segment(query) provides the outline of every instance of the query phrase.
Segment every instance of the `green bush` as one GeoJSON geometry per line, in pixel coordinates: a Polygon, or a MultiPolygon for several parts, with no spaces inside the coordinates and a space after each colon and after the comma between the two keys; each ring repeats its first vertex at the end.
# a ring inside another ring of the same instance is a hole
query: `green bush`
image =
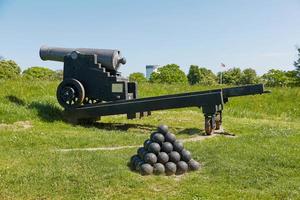
{"type": "Polygon", "coordinates": [[[187,74],[188,82],[192,85],[194,85],[199,83],[200,81],[200,74],[199,67],[196,65],[191,65],[189,69],[188,76],[187,74]]]}
{"type": "Polygon", "coordinates": [[[206,85],[216,85],[217,83],[217,79],[218,79],[216,75],[210,70],[203,67],[200,68],[196,65],[191,65],[189,71],[188,75],[187,76],[188,80],[191,85],[197,84],[206,85]]]}
{"type": "Polygon", "coordinates": [[[148,80],[146,79],[143,73],[137,72],[135,73],[133,73],[129,75],[129,80],[133,82],[139,82],[137,83],[145,82],[148,80]]]}
{"type": "Polygon", "coordinates": [[[240,68],[232,68],[222,73],[222,82],[223,84],[234,85],[239,85],[241,84],[242,76],[242,72],[240,68]]]}
{"type": "Polygon", "coordinates": [[[297,61],[294,62],[294,66],[296,67],[296,74],[293,75],[295,75],[296,85],[299,86],[300,86],[300,48],[296,49],[298,50],[298,57],[299,57],[297,61]]]}
{"type": "Polygon", "coordinates": [[[241,84],[245,85],[246,84],[254,84],[260,82],[259,77],[257,75],[255,70],[251,68],[246,68],[248,69],[243,70],[241,80],[241,84]]]}
{"type": "Polygon", "coordinates": [[[56,78],[57,73],[54,71],[50,69],[44,67],[40,67],[36,66],[35,67],[31,67],[23,71],[23,77],[28,79],[32,79],[49,80],[55,80],[56,78]]]}
{"type": "Polygon", "coordinates": [[[296,86],[297,80],[296,76],[297,72],[298,71],[287,71],[271,69],[267,73],[262,76],[262,78],[267,86],[272,87],[284,87],[291,86],[289,87],[296,86]]]}
{"type": "Polygon", "coordinates": [[[153,72],[150,77],[150,82],[157,83],[187,83],[188,81],[188,80],[185,74],[180,68],[178,65],[174,64],[169,64],[167,65],[157,69],[159,70],[157,72],[153,72]]]}
{"type": "Polygon", "coordinates": [[[200,82],[198,82],[202,85],[216,85],[218,81],[217,81],[218,79],[216,75],[210,70],[205,68],[199,68],[200,78],[200,82]]]}
{"type": "Polygon", "coordinates": [[[11,60],[0,60],[0,79],[7,79],[16,78],[20,76],[21,71],[20,67],[13,61],[11,60]]]}
{"type": "MultiPolygon", "coordinates": [[[[232,68],[222,73],[222,83],[230,85],[239,85],[254,84],[262,81],[260,79],[257,75],[255,70],[251,68],[248,68],[242,71],[241,70],[240,68],[232,68]]],[[[220,75],[220,72],[217,74],[220,75]]]]}

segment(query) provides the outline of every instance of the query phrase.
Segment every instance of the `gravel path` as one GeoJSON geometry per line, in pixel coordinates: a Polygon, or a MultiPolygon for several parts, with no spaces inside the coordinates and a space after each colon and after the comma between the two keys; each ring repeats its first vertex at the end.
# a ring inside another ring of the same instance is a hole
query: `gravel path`
{"type": "MultiPolygon", "coordinates": [[[[56,151],[63,152],[80,151],[112,151],[125,149],[136,148],[140,147],[140,145],[132,145],[128,146],[123,146],[107,147],[103,147],[85,148],[81,148],[63,149],[56,149],[56,151]]],[[[190,138],[183,139],[179,139],[184,142],[195,142],[204,140],[208,139],[222,135],[226,137],[233,137],[231,138],[237,137],[232,134],[226,133],[221,132],[223,133],[217,133],[212,135],[206,136],[201,135],[190,138]]]]}

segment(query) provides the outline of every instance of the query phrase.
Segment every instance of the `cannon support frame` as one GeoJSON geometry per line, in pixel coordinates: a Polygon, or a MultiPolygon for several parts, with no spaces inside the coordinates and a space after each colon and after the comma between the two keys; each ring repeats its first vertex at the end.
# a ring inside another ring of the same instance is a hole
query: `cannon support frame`
{"type": "Polygon", "coordinates": [[[83,49],[74,49],[76,50],[61,48],[48,48],[42,47],[40,53],[41,58],[44,60],[52,59],[58,61],[64,61],[64,74],[62,83],[58,86],[57,97],[60,104],[65,108],[64,112],[64,116],[66,120],[72,123],[76,123],[99,120],[102,116],[122,114],[126,114],[128,119],[136,118],[139,113],[140,117],[151,115],[151,111],[180,108],[189,107],[196,107],[201,108],[205,118],[204,124],[206,133],[211,134],[216,130],[220,130],[222,125],[222,112],[225,104],[232,97],[261,94],[270,92],[265,90],[263,84],[259,84],[202,91],[143,98],[138,98],[137,91],[137,83],[130,82],[117,71],[119,64],[125,64],[125,58],[121,57],[120,52],[115,50],[83,49]]]}
{"type": "Polygon", "coordinates": [[[233,97],[269,93],[264,88],[263,84],[258,84],[254,85],[250,85],[237,87],[219,89],[204,91],[185,93],[144,98],[127,100],[122,100],[111,102],[87,105],[80,106],[73,109],[66,109],[64,112],[65,119],[72,123],[80,123],[81,121],[86,122],[90,120],[98,119],[103,116],[123,114],[127,114],[127,118],[131,119],[136,118],[139,113],[139,117],[150,115],[152,111],[170,109],[189,107],[196,107],[201,108],[205,118],[204,126],[206,134],[210,135],[216,130],[222,129],[222,113],[225,103],[228,102],[229,98],[233,97]]]}

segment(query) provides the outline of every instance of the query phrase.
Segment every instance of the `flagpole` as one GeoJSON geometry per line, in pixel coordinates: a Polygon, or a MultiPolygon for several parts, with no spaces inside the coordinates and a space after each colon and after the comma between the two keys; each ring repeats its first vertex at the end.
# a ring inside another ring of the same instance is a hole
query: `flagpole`
{"type": "MultiPolygon", "coordinates": [[[[223,77],[223,70],[221,70],[220,75],[220,85],[224,84],[223,83],[222,79],[223,77]]],[[[226,66],[225,65],[224,63],[221,63],[221,68],[226,66]]]]}

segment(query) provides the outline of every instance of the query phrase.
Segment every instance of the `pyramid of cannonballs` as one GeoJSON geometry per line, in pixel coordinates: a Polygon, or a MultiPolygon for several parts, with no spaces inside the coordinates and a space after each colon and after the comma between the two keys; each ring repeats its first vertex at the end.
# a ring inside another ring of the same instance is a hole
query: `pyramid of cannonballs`
{"type": "Polygon", "coordinates": [[[143,147],[138,148],[137,154],[131,157],[130,163],[132,170],[138,171],[143,175],[148,175],[153,174],[160,175],[158,174],[174,175],[172,174],[180,175],[185,173],[189,170],[194,171],[199,169],[200,165],[197,161],[193,160],[190,152],[184,148],[183,143],[177,140],[174,134],[170,133],[166,125],[161,125],[157,128],[157,132],[153,132],[150,137],[150,138],[145,141],[143,147]]]}

